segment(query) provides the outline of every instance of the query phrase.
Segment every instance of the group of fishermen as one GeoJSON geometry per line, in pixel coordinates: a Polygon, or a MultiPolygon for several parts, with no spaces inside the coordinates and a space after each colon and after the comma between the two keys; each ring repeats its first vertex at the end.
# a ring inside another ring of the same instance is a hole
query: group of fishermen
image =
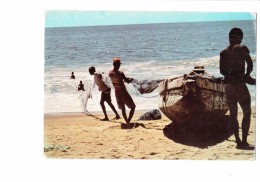
{"type": "MultiPolygon", "coordinates": [[[[224,77],[224,83],[227,105],[229,109],[231,122],[233,123],[233,132],[236,140],[237,148],[249,147],[247,140],[250,124],[251,114],[251,100],[249,91],[247,87],[246,83],[255,84],[255,80],[249,76],[253,69],[253,64],[248,47],[242,44],[243,34],[242,30],[239,28],[233,28],[229,33],[229,46],[220,52],[220,59],[219,64],[220,72],[224,77]],[[242,141],[239,136],[239,124],[237,119],[238,109],[238,102],[241,107],[243,112],[242,127],[242,141]]],[[[122,71],[118,71],[121,65],[121,59],[118,57],[113,57],[113,69],[108,73],[115,90],[115,95],[118,107],[122,112],[123,118],[128,126],[134,114],[136,106],[132,98],[125,87],[124,82],[129,83],[133,81],[133,78],[128,78],[122,71]],[[125,105],[130,109],[129,115],[127,117],[125,105]]],[[[111,89],[102,79],[102,73],[97,73],[95,67],[89,67],[89,73],[94,76],[95,83],[101,92],[101,97],[100,104],[105,117],[102,121],[109,121],[104,104],[106,101],[116,115],[114,119],[120,119],[120,117],[111,101],[111,89]]],[[[81,82],[77,90],[84,90],[84,86],[81,82]]],[[[75,78],[74,74],[71,76],[75,78]]]]}

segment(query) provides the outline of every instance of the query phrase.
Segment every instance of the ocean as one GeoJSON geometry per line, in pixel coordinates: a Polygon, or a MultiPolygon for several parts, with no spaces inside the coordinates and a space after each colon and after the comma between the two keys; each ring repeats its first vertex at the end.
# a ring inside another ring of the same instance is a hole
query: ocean
{"type": "MultiPolygon", "coordinates": [[[[84,112],[80,95],[77,90],[77,86],[81,80],[86,86],[93,81],[93,77],[89,74],[88,69],[91,66],[95,66],[97,71],[103,72],[106,74],[113,68],[112,63],[112,57],[121,57],[122,63],[120,70],[124,72],[126,76],[140,80],[151,80],[164,79],[190,73],[195,65],[204,65],[207,72],[216,76],[222,76],[219,72],[219,55],[220,51],[229,45],[228,36],[229,31],[234,27],[238,27],[242,29],[244,33],[244,38],[242,43],[248,47],[254,64],[254,69],[250,76],[256,78],[256,21],[226,21],[224,22],[207,22],[185,23],[150,24],[134,25],[95,26],[83,27],[45,28],[45,55],[44,78],[44,113],[77,112],[84,112]],[[70,79],[71,72],[75,72],[76,80],[70,79]]],[[[126,84],[128,90],[136,104],[136,110],[142,110],[157,109],[159,95],[157,90],[149,94],[139,94],[131,84],[126,84]]],[[[91,99],[88,100],[87,109],[90,112],[102,111],[99,103],[100,97],[100,93],[95,86],[91,99]]],[[[256,87],[248,84],[252,100],[252,105],[255,105],[256,95],[256,87]]],[[[114,96],[114,90],[112,90],[112,102],[117,109],[116,100],[114,96]]],[[[112,110],[106,105],[107,111],[112,110]]]]}

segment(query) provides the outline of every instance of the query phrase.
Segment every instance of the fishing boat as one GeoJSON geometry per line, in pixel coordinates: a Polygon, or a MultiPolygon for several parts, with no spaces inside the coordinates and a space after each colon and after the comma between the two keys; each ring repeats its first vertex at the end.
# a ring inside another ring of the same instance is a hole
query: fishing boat
{"type": "Polygon", "coordinates": [[[189,121],[210,119],[214,118],[218,118],[225,115],[228,110],[226,102],[225,94],[224,85],[221,78],[216,78],[205,71],[204,66],[195,66],[191,73],[176,77],[172,78],[166,79],[160,83],[158,87],[160,96],[159,103],[158,105],[163,114],[168,117],[172,121],[177,123],[181,123],[189,121]]]}

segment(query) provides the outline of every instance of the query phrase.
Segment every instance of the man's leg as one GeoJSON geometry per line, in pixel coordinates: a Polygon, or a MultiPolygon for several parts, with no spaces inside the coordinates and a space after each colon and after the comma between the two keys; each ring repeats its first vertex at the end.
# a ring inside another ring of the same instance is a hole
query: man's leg
{"type": "Polygon", "coordinates": [[[127,124],[128,124],[127,120],[126,109],[125,111],[125,107],[124,104],[121,108],[123,117],[127,124]]]}
{"type": "Polygon", "coordinates": [[[130,122],[134,114],[136,106],[134,105],[131,109],[129,115],[129,117],[127,123],[131,123],[130,122]]]}
{"type": "Polygon", "coordinates": [[[124,96],[124,103],[128,106],[126,107],[130,108],[129,116],[127,122],[127,124],[129,124],[134,114],[136,106],[132,98],[128,92],[126,92],[124,96]]]}
{"type": "Polygon", "coordinates": [[[103,119],[100,120],[102,121],[109,121],[106,111],[105,104],[104,106],[105,99],[104,98],[104,94],[102,91],[101,96],[100,104],[102,109],[102,110],[105,116],[105,118],[103,119]]]}
{"type": "Polygon", "coordinates": [[[120,119],[120,117],[115,108],[113,104],[111,103],[113,102],[107,102],[108,104],[116,115],[115,119],[120,119]]]}
{"type": "Polygon", "coordinates": [[[244,91],[240,93],[243,100],[239,102],[239,103],[241,107],[243,112],[242,127],[242,145],[246,146],[250,145],[247,142],[247,138],[250,126],[251,118],[251,100],[249,92],[246,86],[245,85],[244,91]]]}
{"type": "Polygon", "coordinates": [[[239,137],[239,124],[237,119],[238,105],[237,107],[236,94],[234,92],[235,88],[234,90],[233,86],[227,85],[226,84],[225,88],[227,104],[229,109],[230,114],[230,118],[232,130],[236,140],[237,146],[241,145],[241,141],[239,137]]]}
{"type": "Polygon", "coordinates": [[[236,141],[237,145],[240,145],[241,143],[241,141],[239,137],[239,124],[237,118],[237,109],[238,111],[237,103],[231,103],[233,104],[229,104],[230,116],[230,118],[232,126],[232,130],[234,134],[236,141]]]}
{"type": "Polygon", "coordinates": [[[106,94],[106,101],[107,103],[116,115],[117,116],[113,119],[120,119],[120,117],[113,104],[112,103],[111,96],[111,92],[110,92],[106,94]]]}
{"type": "Polygon", "coordinates": [[[241,107],[243,111],[242,127],[242,144],[244,145],[248,145],[247,140],[247,138],[250,126],[251,114],[251,108],[250,104],[245,104],[247,105],[241,104],[241,107]]]}

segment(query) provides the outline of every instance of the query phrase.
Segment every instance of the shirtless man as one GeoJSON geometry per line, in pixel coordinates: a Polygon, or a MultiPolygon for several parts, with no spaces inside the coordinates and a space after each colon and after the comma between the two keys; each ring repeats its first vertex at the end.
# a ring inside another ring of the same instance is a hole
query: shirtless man
{"type": "Polygon", "coordinates": [[[90,75],[94,75],[94,79],[95,83],[98,87],[101,92],[101,97],[100,104],[103,112],[105,116],[105,118],[100,120],[103,121],[109,121],[104,103],[107,102],[107,103],[111,108],[116,115],[117,116],[113,119],[120,119],[120,117],[111,101],[111,88],[107,85],[106,85],[102,79],[102,74],[96,72],[95,67],[90,67],[89,70],[90,75]]]}
{"type": "Polygon", "coordinates": [[[233,130],[237,145],[237,148],[242,148],[249,147],[247,140],[250,125],[251,113],[251,100],[249,91],[246,85],[247,81],[251,79],[250,74],[253,69],[253,64],[250,56],[250,52],[247,46],[241,44],[243,37],[243,33],[241,29],[237,28],[233,28],[229,33],[229,39],[230,45],[220,53],[220,74],[224,75],[225,89],[227,103],[230,113],[230,118],[233,125],[233,130]],[[240,140],[239,133],[239,124],[237,118],[238,107],[237,104],[239,103],[241,107],[243,112],[242,127],[242,141],[240,140]],[[247,69],[245,71],[245,65],[247,65],[247,69]]]}
{"type": "Polygon", "coordinates": [[[123,117],[126,122],[126,123],[128,126],[134,114],[136,105],[135,104],[133,100],[127,91],[126,86],[125,88],[124,82],[130,83],[134,80],[131,78],[127,78],[124,74],[123,72],[119,71],[120,65],[121,65],[121,61],[119,57],[115,57],[114,59],[113,57],[113,63],[114,69],[109,72],[109,76],[115,89],[115,94],[119,110],[120,109],[121,109],[123,117]],[[126,114],[125,104],[130,110],[130,112],[128,118],[126,114]]]}

